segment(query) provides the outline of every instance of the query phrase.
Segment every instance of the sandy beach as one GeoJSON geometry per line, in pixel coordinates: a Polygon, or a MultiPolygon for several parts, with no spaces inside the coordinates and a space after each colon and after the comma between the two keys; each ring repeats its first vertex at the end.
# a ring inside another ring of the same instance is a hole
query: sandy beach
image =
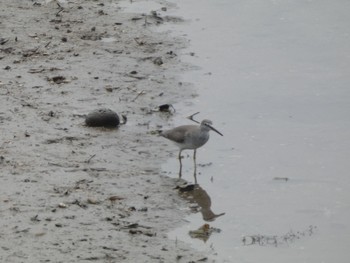
{"type": "Polygon", "coordinates": [[[194,262],[206,260],[205,255],[191,249],[184,243],[168,239],[166,234],[171,229],[182,224],[182,220],[189,211],[186,202],[179,197],[175,188],[176,180],[160,175],[160,165],[174,149],[162,138],[157,135],[157,131],[171,124],[172,113],[156,111],[160,105],[173,103],[185,96],[190,96],[193,92],[189,84],[179,82],[177,76],[188,67],[176,56],[186,42],[163,33],[155,33],[154,28],[165,23],[183,23],[182,18],[167,16],[167,10],[174,7],[164,2],[163,8],[154,13],[142,14],[125,13],[116,1],[36,1],[4,0],[0,5],[0,60],[1,68],[0,91],[0,163],[1,167],[0,180],[1,225],[0,258],[2,262],[194,262]],[[127,116],[128,122],[117,129],[93,128],[84,125],[85,115],[98,108],[108,108],[127,116]]]}

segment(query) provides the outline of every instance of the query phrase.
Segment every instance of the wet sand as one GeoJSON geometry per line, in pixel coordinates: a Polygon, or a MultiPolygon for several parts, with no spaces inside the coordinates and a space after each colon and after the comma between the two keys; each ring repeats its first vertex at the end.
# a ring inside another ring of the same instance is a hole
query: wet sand
{"type": "Polygon", "coordinates": [[[0,11],[1,44],[0,49],[1,77],[0,82],[0,163],[1,167],[0,180],[1,225],[0,258],[3,262],[194,262],[206,257],[181,242],[168,239],[166,234],[171,229],[180,225],[184,216],[189,212],[186,202],[179,197],[175,189],[176,180],[160,175],[160,165],[172,149],[155,132],[165,126],[169,126],[172,117],[170,113],[154,111],[159,105],[176,102],[184,96],[189,96],[194,92],[187,84],[178,82],[177,76],[188,67],[178,59],[177,52],[185,46],[185,41],[152,30],[165,23],[183,23],[181,18],[167,16],[167,10],[173,6],[164,3],[164,8],[156,13],[146,15],[125,13],[120,7],[118,1],[9,1],[1,2],[0,11]],[[84,118],[89,112],[99,108],[109,108],[128,117],[128,123],[117,129],[91,128],[84,126],[84,118]]]}

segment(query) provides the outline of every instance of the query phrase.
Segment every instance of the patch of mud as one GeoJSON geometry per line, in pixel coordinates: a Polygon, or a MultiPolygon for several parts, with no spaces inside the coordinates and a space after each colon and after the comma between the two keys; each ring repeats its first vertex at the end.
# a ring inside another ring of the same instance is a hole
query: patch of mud
{"type": "Polygon", "coordinates": [[[173,111],[153,111],[160,105],[173,103],[192,92],[184,83],[178,83],[177,75],[188,66],[180,62],[176,54],[184,45],[185,41],[152,31],[152,27],[165,23],[181,23],[182,19],[166,16],[166,8],[146,15],[123,13],[117,1],[32,1],[13,0],[2,2],[0,8],[0,61],[1,65],[0,94],[0,163],[1,167],[0,180],[1,225],[0,258],[2,262],[79,262],[83,261],[110,262],[191,262],[203,259],[203,255],[190,249],[184,244],[167,239],[166,234],[169,229],[179,225],[185,214],[185,202],[179,198],[174,188],[175,182],[171,179],[160,175],[159,167],[167,153],[163,140],[157,137],[155,131],[167,124],[173,111]],[[84,115],[97,108],[109,108],[128,117],[128,123],[118,129],[91,128],[84,126],[84,115]]]}

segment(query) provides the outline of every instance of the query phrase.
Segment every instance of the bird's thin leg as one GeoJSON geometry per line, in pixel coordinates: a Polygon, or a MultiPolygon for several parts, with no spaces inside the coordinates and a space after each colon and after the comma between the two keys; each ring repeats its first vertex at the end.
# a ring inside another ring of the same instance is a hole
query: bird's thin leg
{"type": "Polygon", "coordinates": [[[195,184],[197,184],[197,180],[196,173],[197,175],[196,162],[196,149],[195,149],[193,154],[194,168],[194,174],[195,184]]]}
{"type": "Polygon", "coordinates": [[[182,150],[180,150],[179,153],[178,157],[180,165],[179,176],[180,179],[182,176],[182,163],[181,159],[182,157],[181,156],[182,150]]]}

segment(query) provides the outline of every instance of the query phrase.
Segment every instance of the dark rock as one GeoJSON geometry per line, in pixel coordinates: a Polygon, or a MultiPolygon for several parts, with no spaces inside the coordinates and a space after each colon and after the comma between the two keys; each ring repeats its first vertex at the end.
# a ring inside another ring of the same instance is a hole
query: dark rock
{"type": "Polygon", "coordinates": [[[86,116],[85,122],[87,126],[92,127],[101,127],[114,128],[119,126],[120,122],[119,115],[118,117],[117,113],[109,109],[104,108],[102,109],[98,109],[91,112],[86,116]]]}
{"type": "Polygon", "coordinates": [[[165,104],[161,105],[158,107],[160,112],[167,112],[171,113],[171,109],[174,111],[172,112],[176,112],[175,108],[170,104],[165,104]]]}

